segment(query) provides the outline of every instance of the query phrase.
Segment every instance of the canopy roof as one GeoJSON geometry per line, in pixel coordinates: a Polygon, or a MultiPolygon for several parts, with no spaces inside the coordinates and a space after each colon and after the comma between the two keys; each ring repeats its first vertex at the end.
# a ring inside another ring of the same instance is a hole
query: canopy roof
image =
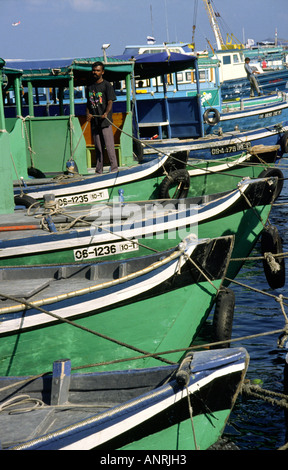
{"type": "Polygon", "coordinates": [[[34,86],[59,86],[61,81],[61,86],[68,86],[69,79],[73,73],[75,86],[83,85],[87,85],[92,78],[91,71],[92,64],[96,61],[100,61],[105,63],[105,78],[109,81],[116,81],[123,80],[129,74],[134,73],[137,78],[150,78],[183,70],[188,68],[195,67],[195,62],[197,58],[191,55],[165,51],[160,53],[150,54],[143,54],[133,57],[126,55],[111,57],[107,57],[107,62],[105,62],[103,57],[84,58],[70,59],[72,58],[62,59],[28,60],[7,60],[6,62],[9,67],[16,69],[22,74],[22,83],[25,85],[28,81],[32,81],[34,86]]]}
{"type": "Polygon", "coordinates": [[[2,70],[4,74],[9,75],[16,75],[20,76],[22,75],[22,71],[17,68],[6,67],[6,62],[4,59],[0,58],[0,70],[2,70]]]}
{"type": "MultiPolygon", "coordinates": [[[[72,73],[74,75],[74,86],[85,85],[92,79],[91,70],[92,64],[96,61],[104,62],[103,57],[92,57],[94,58],[64,59],[23,60],[19,59],[15,60],[11,59],[6,61],[10,67],[14,67],[22,72],[22,81],[24,85],[29,81],[32,81],[34,86],[59,86],[61,81],[61,86],[67,86],[72,73]]],[[[111,58],[107,58],[107,64],[105,61],[105,78],[110,81],[122,80],[133,71],[133,61],[122,60],[111,58]]]]}
{"type": "Polygon", "coordinates": [[[162,52],[149,54],[140,54],[130,58],[129,55],[116,56],[118,59],[135,60],[134,73],[137,78],[144,79],[172,73],[190,68],[194,68],[198,57],[184,54],[173,52],[166,51],[162,52]]]}

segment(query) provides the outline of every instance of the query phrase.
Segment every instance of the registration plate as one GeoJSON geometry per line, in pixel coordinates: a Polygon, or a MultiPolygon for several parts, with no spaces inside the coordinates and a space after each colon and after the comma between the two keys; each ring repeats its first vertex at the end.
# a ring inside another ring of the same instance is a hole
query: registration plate
{"type": "Polygon", "coordinates": [[[120,242],[108,244],[91,246],[84,248],[74,250],[74,261],[80,261],[87,260],[112,255],[119,254],[132,251],[136,251],[139,249],[139,245],[134,241],[123,241],[125,242],[120,242]]]}
{"type": "Polygon", "coordinates": [[[251,146],[251,142],[242,142],[244,143],[226,144],[228,145],[219,146],[211,148],[211,155],[219,155],[229,153],[237,152],[245,150],[247,150],[252,147],[251,146]]]}
{"type": "Polygon", "coordinates": [[[56,199],[60,207],[79,204],[84,204],[102,200],[110,198],[109,197],[108,191],[109,190],[105,189],[103,190],[95,191],[87,193],[80,194],[67,196],[68,197],[56,197],[56,199]]]}
{"type": "Polygon", "coordinates": [[[259,115],[259,118],[262,119],[264,118],[277,116],[282,114],[282,110],[277,110],[275,111],[267,112],[259,115]]]}

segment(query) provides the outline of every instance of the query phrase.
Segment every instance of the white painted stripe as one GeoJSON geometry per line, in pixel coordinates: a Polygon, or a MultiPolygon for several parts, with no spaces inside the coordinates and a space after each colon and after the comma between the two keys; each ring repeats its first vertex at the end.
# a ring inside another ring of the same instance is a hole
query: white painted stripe
{"type": "MultiPolygon", "coordinates": [[[[95,306],[95,297],[84,302],[79,295],[77,303],[77,297],[75,297],[75,304],[71,306],[50,310],[49,311],[58,315],[63,318],[68,318],[72,316],[79,316],[84,313],[98,310],[106,306],[111,306],[127,299],[130,299],[160,284],[175,274],[178,270],[186,261],[183,255],[178,257],[170,266],[164,267],[155,275],[141,281],[141,277],[139,277],[140,281],[133,286],[125,287],[120,291],[113,293],[109,290],[106,294],[103,288],[103,295],[97,299],[95,306]]],[[[56,320],[45,313],[40,313],[29,316],[29,309],[23,318],[17,318],[0,322],[0,334],[6,333],[10,331],[16,331],[37,325],[44,325],[56,320]]],[[[187,256],[191,256],[197,245],[195,242],[186,252],[187,256]]],[[[45,302],[38,303],[37,306],[49,305],[49,297],[45,302]]],[[[20,303],[14,310],[22,308],[20,303]]]]}
{"type": "MultiPolygon", "coordinates": [[[[198,205],[197,210],[192,208],[192,213],[186,217],[180,214],[185,214],[185,210],[182,212],[175,212],[175,218],[170,215],[170,220],[160,223],[158,219],[164,218],[164,213],[157,212],[156,219],[156,224],[151,225],[145,220],[144,226],[133,228],[122,229],[119,234],[109,232],[110,226],[102,226],[102,232],[95,235],[80,237],[76,234],[85,230],[78,230],[73,239],[61,239],[61,233],[55,235],[52,240],[44,243],[36,243],[31,249],[31,245],[19,245],[16,247],[6,247],[0,250],[0,258],[18,255],[24,255],[31,252],[35,253],[44,252],[50,250],[56,251],[66,249],[68,243],[71,249],[83,246],[92,246],[97,243],[105,243],[127,239],[138,239],[142,237],[151,235],[153,233],[160,233],[169,230],[173,236],[173,231],[184,229],[187,226],[196,227],[202,221],[213,216],[216,216],[227,209],[230,205],[235,203],[241,197],[241,193],[238,189],[231,193],[231,197],[221,202],[221,197],[219,204],[215,206],[214,201],[211,209],[198,205]]],[[[242,183],[242,192],[244,192],[250,183],[242,183]]],[[[39,238],[44,234],[40,231],[39,238]]]]}
{"type": "MultiPolygon", "coordinates": [[[[92,178],[87,177],[87,183],[82,185],[78,185],[78,192],[82,193],[104,189],[136,181],[136,180],[152,175],[166,162],[170,155],[166,155],[160,159],[155,159],[155,164],[145,167],[145,163],[140,167],[139,165],[139,172],[132,172],[125,175],[121,174],[121,170],[117,173],[115,171],[115,177],[107,179],[100,178],[98,182],[96,178],[91,184],[88,180],[92,178]]],[[[66,185],[60,183],[59,188],[56,186],[45,191],[45,185],[43,185],[43,189],[38,192],[32,192],[27,194],[35,198],[42,198],[44,194],[48,192],[52,193],[56,196],[64,196],[73,193],[77,194],[77,182],[73,188],[66,185]]]]}
{"type": "MultiPolygon", "coordinates": [[[[160,413],[164,410],[180,401],[183,397],[187,396],[186,388],[161,401],[153,405],[147,409],[143,410],[124,420],[99,432],[96,432],[72,444],[62,447],[61,450],[88,450],[96,446],[96,447],[124,433],[154,416],[160,413]]],[[[189,393],[192,394],[198,391],[210,382],[211,382],[217,378],[230,374],[241,371],[245,369],[245,362],[238,364],[230,365],[222,369],[218,369],[208,376],[189,386],[189,393]]],[[[91,419],[90,423],[96,422],[102,417],[96,417],[95,420],[91,419]]],[[[78,429],[76,425],[74,429],[78,429]]]]}
{"type": "MultiPolygon", "coordinates": [[[[193,177],[198,175],[205,174],[215,173],[229,169],[231,169],[239,164],[240,164],[251,158],[251,154],[247,154],[237,159],[233,160],[226,161],[225,163],[217,163],[217,160],[211,160],[208,162],[217,164],[209,166],[209,169],[205,168],[201,169],[196,169],[188,170],[189,175],[193,177]]],[[[193,180],[192,183],[193,185],[193,180]]]]}

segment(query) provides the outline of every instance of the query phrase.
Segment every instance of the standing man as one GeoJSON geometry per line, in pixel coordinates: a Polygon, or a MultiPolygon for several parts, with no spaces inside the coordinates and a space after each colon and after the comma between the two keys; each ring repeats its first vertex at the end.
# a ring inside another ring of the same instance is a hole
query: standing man
{"type": "Polygon", "coordinates": [[[255,70],[253,71],[250,65],[250,58],[246,57],[248,58],[245,58],[245,63],[244,67],[247,75],[247,77],[250,83],[251,88],[250,91],[250,97],[254,97],[254,91],[256,91],[259,97],[261,94],[257,80],[254,74],[258,74],[261,73],[255,70]]]}
{"type": "Polygon", "coordinates": [[[96,154],[96,166],[95,173],[102,174],[103,170],[104,148],[106,147],[111,166],[111,172],[118,171],[118,166],[114,143],[114,137],[111,124],[112,120],[112,106],[117,97],[111,84],[103,78],[104,72],[104,64],[101,62],[95,62],[92,66],[93,83],[87,87],[86,93],[87,99],[87,108],[86,113],[87,121],[91,122],[92,133],[96,154]]]}

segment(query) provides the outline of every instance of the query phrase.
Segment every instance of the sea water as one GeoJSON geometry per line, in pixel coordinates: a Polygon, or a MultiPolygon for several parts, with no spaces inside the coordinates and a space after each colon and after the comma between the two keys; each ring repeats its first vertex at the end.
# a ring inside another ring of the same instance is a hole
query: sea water
{"type": "MultiPolygon", "coordinates": [[[[271,290],[266,280],[261,260],[246,262],[236,279],[248,287],[244,287],[230,284],[236,296],[232,337],[241,339],[231,345],[246,347],[250,357],[250,361],[246,378],[261,385],[262,389],[279,393],[283,393],[285,357],[288,349],[278,347],[277,343],[280,333],[252,338],[256,334],[261,334],[285,328],[285,319],[279,303],[274,298],[263,294],[262,291],[276,296],[281,295],[288,297],[288,257],[285,262],[286,272],[286,284],[282,289],[271,290]],[[253,292],[249,287],[255,288],[262,292],[253,292]]],[[[231,441],[241,450],[276,450],[287,442],[284,408],[278,405],[274,405],[262,398],[255,398],[242,393],[237,400],[224,433],[223,437],[231,441]]],[[[282,239],[283,253],[288,253],[288,158],[280,160],[279,166],[285,177],[283,189],[280,196],[273,207],[269,219],[270,223],[276,226],[282,239]]],[[[252,252],[251,257],[261,256],[260,247],[260,241],[252,252]]],[[[288,316],[288,306],[283,306],[287,316],[288,316]]]]}

